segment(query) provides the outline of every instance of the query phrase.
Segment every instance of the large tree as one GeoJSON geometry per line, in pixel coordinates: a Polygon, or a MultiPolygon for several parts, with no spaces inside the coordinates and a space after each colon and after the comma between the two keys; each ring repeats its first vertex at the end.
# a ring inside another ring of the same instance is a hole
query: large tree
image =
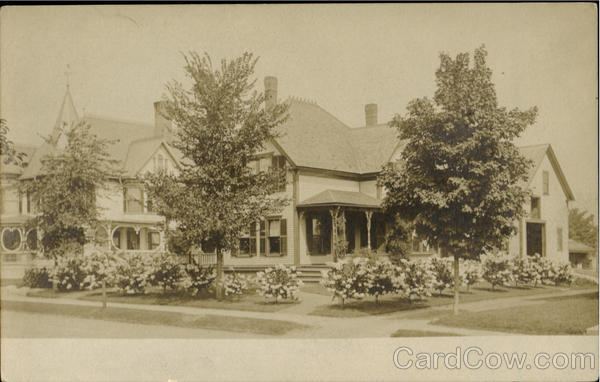
{"type": "Polygon", "coordinates": [[[388,190],[383,204],[388,213],[412,222],[418,236],[439,247],[443,255],[452,255],[454,259],[454,312],[458,313],[459,285],[459,258],[476,258],[483,252],[501,248],[506,239],[515,232],[515,222],[522,216],[527,193],[519,184],[525,179],[530,162],[521,156],[513,141],[529,125],[534,123],[537,112],[535,107],[525,111],[499,107],[492,79],[492,73],[486,63],[487,52],[483,46],[475,50],[471,66],[468,53],[460,53],[454,60],[447,54],[440,54],[440,66],[436,73],[437,89],[432,100],[427,98],[415,99],[408,104],[406,116],[396,115],[389,125],[398,129],[399,137],[405,144],[399,161],[386,166],[378,181],[388,190]]]}
{"type": "Polygon", "coordinates": [[[18,165],[22,165],[25,154],[20,152],[17,152],[12,141],[8,137],[8,132],[9,130],[7,121],[4,119],[0,119],[0,156],[3,157],[3,164],[9,164],[13,163],[18,165]]]}
{"type": "Polygon", "coordinates": [[[590,214],[586,211],[582,211],[576,208],[574,208],[569,211],[569,238],[576,240],[589,246],[597,249],[598,239],[598,227],[594,222],[594,215],[590,214]]]}
{"type": "Polygon", "coordinates": [[[30,202],[35,206],[36,214],[28,223],[29,226],[39,229],[42,236],[41,244],[45,255],[54,259],[66,253],[80,251],[82,246],[94,238],[93,233],[97,226],[101,210],[96,201],[96,195],[107,187],[109,178],[119,176],[120,172],[117,160],[112,159],[108,152],[108,148],[112,141],[99,138],[91,130],[91,126],[83,120],[70,126],[64,124],[60,129],[60,135],[64,135],[64,147],[59,147],[56,138],[46,138],[46,144],[54,148],[41,159],[42,165],[40,174],[33,179],[24,183],[23,188],[30,196],[30,202]]]}
{"type": "MultiPolygon", "coordinates": [[[[189,88],[174,80],[166,86],[170,95],[167,100],[166,114],[176,125],[176,138],[174,145],[183,155],[182,168],[168,183],[176,182],[178,187],[154,196],[162,200],[177,224],[179,234],[184,237],[186,242],[197,248],[208,242],[215,248],[217,257],[217,298],[223,297],[220,282],[223,276],[223,251],[235,251],[240,236],[249,226],[265,216],[280,210],[287,203],[287,199],[276,193],[281,174],[271,171],[254,171],[248,165],[254,156],[265,149],[265,144],[277,136],[277,127],[282,124],[287,116],[287,107],[283,104],[275,104],[267,108],[263,93],[254,90],[256,80],[252,78],[257,60],[249,53],[244,53],[241,57],[221,61],[218,67],[214,68],[208,55],[201,55],[193,52],[185,56],[185,73],[192,83],[189,88]]],[[[156,182],[150,181],[149,189],[156,189],[156,182]]]]}

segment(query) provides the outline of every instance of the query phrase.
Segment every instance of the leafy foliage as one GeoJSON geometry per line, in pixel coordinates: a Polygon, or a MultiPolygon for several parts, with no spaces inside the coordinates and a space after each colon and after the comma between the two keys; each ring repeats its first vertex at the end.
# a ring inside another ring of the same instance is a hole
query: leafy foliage
{"type": "Polygon", "coordinates": [[[279,299],[287,299],[296,300],[298,297],[299,288],[302,284],[302,281],[298,279],[298,273],[295,267],[288,267],[282,264],[279,264],[274,267],[265,268],[265,271],[257,273],[256,279],[259,285],[259,294],[266,298],[275,298],[275,302],[277,303],[279,299]]]}
{"type": "Polygon", "coordinates": [[[81,268],[85,275],[82,285],[82,288],[89,289],[101,288],[103,280],[107,286],[109,286],[112,280],[112,276],[116,262],[115,256],[110,251],[94,251],[88,254],[84,254],[82,260],[83,260],[81,268]]]}
{"type": "Polygon", "coordinates": [[[594,248],[598,248],[598,227],[594,222],[594,214],[589,214],[585,211],[581,211],[576,208],[574,208],[569,211],[569,238],[580,242],[594,248]]]}
{"type": "Polygon", "coordinates": [[[96,203],[96,193],[106,188],[108,178],[119,174],[118,162],[110,157],[108,148],[112,141],[101,139],[91,132],[91,126],[83,121],[70,126],[63,126],[60,131],[66,138],[66,147],[62,148],[56,147],[56,138],[48,137],[45,143],[54,148],[42,160],[42,175],[26,183],[24,187],[32,196],[32,200],[37,209],[38,214],[27,223],[31,226],[39,228],[43,235],[41,241],[44,252],[47,256],[55,258],[66,253],[78,253],[87,241],[86,229],[94,230],[98,223],[99,209],[96,203]]]}
{"type": "Polygon", "coordinates": [[[441,294],[445,289],[449,289],[453,287],[454,283],[452,271],[452,263],[450,258],[440,258],[433,256],[429,261],[429,265],[431,272],[433,276],[433,288],[438,291],[438,294],[441,294]]]}
{"type": "Polygon", "coordinates": [[[528,256],[515,256],[512,260],[512,277],[516,285],[523,285],[532,284],[536,285],[541,279],[541,275],[535,261],[528,256]]]}
{"type": "Polygon", "coordinates": [[[370,277],[367,293],[371,296],[374,296],[377,303],[379,296],[394,292],[396,291],[394,280],[395,273],[393,264],[389,261],[385,260],[380,260],[376,261],[371,261],[367,262],[367,272],[370,277]]]}
{"type": "Polygon", "coordinates": [[[60,291],[75,291],[83,289],[86,276],[86,273],[83,266],[83,258],[78,255],[68,255],[57,258],[56,263],[51,272],[51,276],[60,291]]]}
{"type": "Polygon", "coordinates": [[[410,300],[420,300],[431,295],[431,291],[433,287],[434,277],[427,262],[423,261],[411,261],[402,259],[397,267],[396,272],[403,275],[403,282],[397,290],[410,300]]]}
{"type": "Polygon", "coordinates": [[[522,157],[512,141],[535,120],[537,108],[522,112],[516,108],[510,111],[498,106],[490,69],[486,65],[486,50],[481,47],[475,50],[472,67],[467,53],[459,54],[454,60],[445,54],[440,54],[441,64],[436,73],[437,88],[433,101],[426,98],[413,100],[408,104],[406,117],[396,115],[390,124],[398,129],[399,137],[405,144],[400,161],[387,165],[380,176],[379,183],[388,190],[383,205],[387,212],[413,222],[417,235],[460,257],[475,257],[488,250],[501,247],[503,240],[513,233],[515,220],[523,215],[523,206],[527,192],[518,184],[526,178],[529,161],[522,157]]]}
{"type": "Polygon", "coordinates": [[[276,128],[285,121],[288,106],[280,104],[265,108],[264,95],[253,90],[256,81],[252,79],[256,62],[251,53],[245,53],[240,57],[221,61],[219,68],[214,68],[208,55],[202,56],[193,52],[185,56],[185,73],[192,83],[191,88],[185,88],[181,82],[173,81],[166,86],[170,93],[165,112],[177,127],[177,138],[173,144],[183,154],[182,167],[180,173],[168,176],[163,182],[151,177],[146,182],[152,198],[160,204],[159,212],[166,216],[176,216],[178,227],[190,246],[200,247],[203,241],[210,240],[216,248],[218,277],[222,277],[223,250],[235,250],[240,236],[247,227],[264,216],[279,210],[287,203],[287,198],[277,193],[280,183],[280,174],[274,171],[253,171],[248,165],[255,155],[265,149],[265,144],[277,136],[276,128]]]}
{"type": "Polygon", "coordinates": [[[467,290],[481,279],[482,275],[481,263],[479,261],[471,260],[465,260],[460,268],[461,270],[461,279],[463,284],[467,286],[467,290]]]}
{"type": "Polygon", "coordinates": [[[194,262],[183,265],[184,274],[181,285],[192,295],[196,295],[205,289],[209,287],[216,277],[216,273],[212,266],[204,267],[195,262],[194,262]]]}
{"type": "Polygon", "coordinates": [[[162,287],[164,293],[167,288],[172,289],[176,289],[177,286],[182,277],[181,267],[179,261],[171,254],[165,252],[154,255],[151,259],[149,279],[150,285],[162,287]]]}
{"type": "Polygon", "coordinates": [[[349,298],[358,299],[364,298],[367,295],[370,284],[370,275],[366,267],[367,259],[355,257],[332,263],[330,269],[322,272],[321,284],[333,294],[333,299],[338,298],[343,306],[345,302],[349,298]]]}
{"type": "Polygon", "coordinates": [[[481,256],[482,270],[482,277],[491,284],[493,289],[497,286],[502,285],[506,285],[511,281],[512,277],[511,257],[505,253],[499,253],[495,254],[488,254],[481,256]]]}
{"type": "Polygon", "coordinates": [[[21,152],[17,152],[12,141],[8,139],[8,134],[9,130],[7,121],[4,119],[0,119],[0,156],[4,157],[2,162],[5,164],[9,164],[13,163],[21,166],[26,155],[21,152]]]}
{"type": "Polygon", "coordinates": [[[26,269],[23,278],[23,285],[32,288],[51,288],[52,284],[49,273],[48,269],[45,267],[38,268],[36,267],[26,269]]]}
{"type": "Polygon", "coordinates": [[[132,294],[141,294],[145,292],[146,288],[150,283],[150,269],[144,256],[138,253],[125,253],[122,257],[118,257],[115,266],[114,272],[112,272],[113,276],[112,284],[116,286],[121,293],[132,294]]]}
{"type": "Polygon", "coordinates": [[[226,275],[223,280],[223,285],[225,296],[240,296],[248,290],[249,282],[248,278],[242,275],[238,274],[234,272],[234,273],[226,275]]]}

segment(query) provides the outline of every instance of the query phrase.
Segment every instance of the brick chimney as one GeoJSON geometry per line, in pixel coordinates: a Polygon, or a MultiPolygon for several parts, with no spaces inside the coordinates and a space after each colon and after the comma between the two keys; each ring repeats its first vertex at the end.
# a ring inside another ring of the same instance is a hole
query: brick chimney
{"type": "Polygon", "coordinates": [[[366,126],[372,126],[377,125],[378,121],[378,108],[377,104],[370,103],[372,104],[366,104],[365,107],[365,116],[366,126]]]}
{"type": "Polygon", "coordinates": [[[154,136],[161,136],[168,139],[172,137],[173,131],[173,125],[171,120],[167,117],[167,113],[166,106],[167,105],[166,101],[158,101],[154,103],[155,117],[154,136]]]}
{"type": "Polygon", "coordinates": [[[273,107],[277,102],[277,93],[278,81],[276,77],[268,76],[264,78],[265,94],[265,104],[267,108],[273,107]]]}

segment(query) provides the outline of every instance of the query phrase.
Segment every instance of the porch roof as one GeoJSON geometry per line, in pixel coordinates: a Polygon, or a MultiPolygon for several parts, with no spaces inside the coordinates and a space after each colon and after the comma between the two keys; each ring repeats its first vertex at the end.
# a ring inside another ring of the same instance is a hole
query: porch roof
{"type": "Polygon", "coordinates": [[[297,207],[335,206],[361,207],[364,208],[381,208],[381,200],[372,197],[360,192],[344,191],[328,189],[299,203],[297,207]]]}
{"type": "Polygon", "coordinates": [[[569,241],[569,252],[574,253],[587,253],[594,252],[594,248],[593,248],[575,240],[571,239],[569,241]]]}

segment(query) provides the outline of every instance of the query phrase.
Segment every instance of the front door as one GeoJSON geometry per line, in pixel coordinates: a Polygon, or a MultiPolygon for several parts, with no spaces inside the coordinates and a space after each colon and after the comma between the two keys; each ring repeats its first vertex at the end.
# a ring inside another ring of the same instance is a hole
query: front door
{"type": "Polygon", "coordinates": [[[545,225],[542,223],[533,223],[527,222],[526,227],[527,255],[531,256],[537,253],[541,255],[541,256],[545,256],[545,225]]]}

